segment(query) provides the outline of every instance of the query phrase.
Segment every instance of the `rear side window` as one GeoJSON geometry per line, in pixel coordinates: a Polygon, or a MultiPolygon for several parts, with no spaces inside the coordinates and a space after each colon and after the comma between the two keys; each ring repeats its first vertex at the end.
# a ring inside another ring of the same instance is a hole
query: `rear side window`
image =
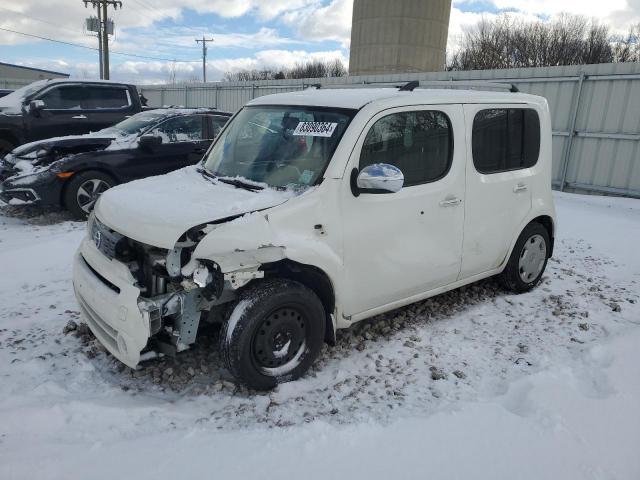
{"type": "Polygon", "coordinates": [[[123,88],[86,86],[85,91],[86,99],[85,103],[87,109],[97,110],[102,109],[118,109],[128,107],[131,103],[129,99],[129,94],[128,90],[123,88]]]}
{"type": "Polygon", "coordinates": [[[509,108],[505,109],[488,109],[479,111],[474,118],[472,134],[472,154],[475,167],[481,173],[487,174],[532,167],[536,164],[539,155],[540,145],[540,124],[539,117],[536,111],[532,109],[516,108],[509,108]]]}
{"type": "Polygon", "coordinates": [[[203,138],[203,116],[199,115],[181,115],[169,119],[162,123],[151,132],[152,134],[163,138],[163,143],[169,143],[188,142],[201,141],[203,138]]]}
{"type": "Polygon", "coordinates": [[[404,186],[407,187],[435,181],[445,176],[451,165],[453,150],[453,138],[451,124],[448,117],[441,111],[412,111],[392,114],[379,119],[369,130],[364,142],[359,163],[360,169],[372,164],[385,163],[398,167],[402,172],[405,179],[404,186]]]}
{"type": "Polygon", "coordinates": [[[229,117],[217,116],[209,116],[210,126],[210,138],[212,139],[218,136],[220,132],[229,119],[229,117]]]}

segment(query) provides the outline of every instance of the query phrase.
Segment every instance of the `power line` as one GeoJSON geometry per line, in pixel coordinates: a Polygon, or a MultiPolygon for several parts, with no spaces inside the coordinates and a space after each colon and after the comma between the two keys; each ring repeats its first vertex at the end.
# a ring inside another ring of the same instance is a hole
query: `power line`
{"type": "MultiPolygon", "coordinates": [[[[18,31],[2,27],[0,27],[0,30],[16,34],[56,43],[94,51],[98,51],[98,48],[88,46],[70,42],[50,38],[38,35],[18,31]]],[[[196,60],[182,60],[160,57],[148,56],[116,51],[110,53],[119,55],[152,60],[183,63],[191,63],[196,60]]]]}

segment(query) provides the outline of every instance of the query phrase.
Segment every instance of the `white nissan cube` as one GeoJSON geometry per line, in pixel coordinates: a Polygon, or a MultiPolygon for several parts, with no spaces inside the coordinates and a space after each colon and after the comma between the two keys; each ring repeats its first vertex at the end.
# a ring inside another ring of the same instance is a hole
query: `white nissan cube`
{"type": "Polygon", "coordinates": [[[378,314],[496,275],[507,289],[519,293],[532,289],[540,280],[553,249],[556,221],[551,189],[552,143],[549,109],[543,97],[510,92],[422,88],[414,82],[399,88],[317,88],[256,98],[239,111],[226,126],[199,165],[114,187],[102,195],[88,223],[88,232],[76,255],[73,284],[85,321],[100,342],[118,359],[134,369],[141,361],[163,355],[176,355],[195,342],[201,322],[218,322],[222,324],[219,346],[225,366],[238,381],[254,389],[267,389],[302,376],[318,356],[323,342],[335,340],[336,331],[378,314]]]}

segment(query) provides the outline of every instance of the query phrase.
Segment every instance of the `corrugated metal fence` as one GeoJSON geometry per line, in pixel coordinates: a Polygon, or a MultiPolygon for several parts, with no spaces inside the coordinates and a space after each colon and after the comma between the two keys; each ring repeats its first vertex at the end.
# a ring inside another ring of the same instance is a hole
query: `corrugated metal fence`
{"type": "Polygon", "coordinates": [[[521,91],[546,97],[550,105],[554,137],[553,146],[553,181],[556,188],[640,197],[640,63],[628,63],[517,69],[346,77],[327,79],[284,80],[152,86],[141,86],[140,89],[153,106],[172,105],[215,107],[226,111],[235,111],[253,98],[268,94],[299,90],[318,83],[324,86],[351,84],[379,84],[417,80],[482,80],[514,83],[521,91]]]}

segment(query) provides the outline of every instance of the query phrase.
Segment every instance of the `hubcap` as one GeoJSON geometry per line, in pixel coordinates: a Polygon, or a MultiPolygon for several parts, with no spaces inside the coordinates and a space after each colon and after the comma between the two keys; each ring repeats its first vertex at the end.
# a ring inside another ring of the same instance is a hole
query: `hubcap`
{"type": "Polygon", "coordinates": [[[79,207],[86,213],[90,213],[99,197],[103,192],[110,188],[110,185],[106,182],[99,179],[93,179],[83,182],[77,192],[77,202],[79,207]]]}
{"type": "Polygon", "coordinates": [[[296,308],[284,307],[276,310],[266,316],[258,328],[253,341],[253,357],[259,368],[267,375],[282,375],[287,373],[297,366],[306,346],[306,320],[302,312],[296,308]]]}
{"type": "Polygon", "coordinates": [[[543,269],[546,258],[547,247],[544,238],[540,235],[536,234],[529,238],[525,243],[520,254],[519,263],[519,272],[521,280],[526,283],[529,283],[535,280],[539,275],[543,269]]]}

